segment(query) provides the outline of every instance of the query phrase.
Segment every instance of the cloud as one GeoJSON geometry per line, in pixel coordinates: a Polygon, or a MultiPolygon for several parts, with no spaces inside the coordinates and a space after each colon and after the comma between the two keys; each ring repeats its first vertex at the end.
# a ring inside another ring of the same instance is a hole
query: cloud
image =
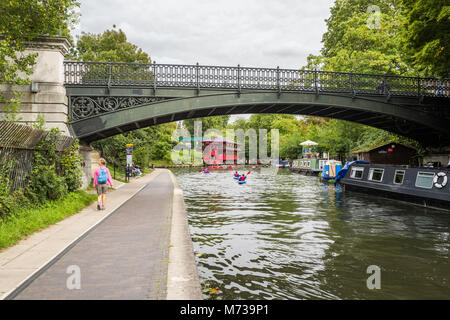
{"type": "Polygon", "coordinates": [[[235,65],[239,64],[243,66],[297,68],[305,64],[307,55],[320,53],[322,33],[327,29],[324,21],[328,16],[333,0],[285,0],[281,1],[253,0],[127,0],[81,0],[81,8],[80,31],[98,33],[111,29],[114,24],[125,32],[129,41],[142,48],[158,63],[170,63],[224,65],[235,65]]]}

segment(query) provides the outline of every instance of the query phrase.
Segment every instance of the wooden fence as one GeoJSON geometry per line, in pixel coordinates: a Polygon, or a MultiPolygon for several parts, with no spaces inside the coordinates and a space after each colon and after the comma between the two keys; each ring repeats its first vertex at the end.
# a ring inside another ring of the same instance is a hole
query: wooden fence
{"type": "MultiPolygon", "coordinates": [[[[26,178],[31,170],[32,166],[34,151],[41,140],[47,136],[48,132],[23,125],[8,122],[0,121],[0,179],[6,175],[9,180],[9,186],[10,190],[16,190],[26,186],[26,178]]],[[[56,144],[57,151],[62,152],[73,144],[76,139],[66,136],[61,136],[56,144]]]]}

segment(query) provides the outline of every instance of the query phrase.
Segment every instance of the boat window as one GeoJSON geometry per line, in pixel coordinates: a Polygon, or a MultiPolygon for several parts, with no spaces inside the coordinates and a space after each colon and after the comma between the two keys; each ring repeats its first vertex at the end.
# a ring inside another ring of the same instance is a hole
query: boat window
{"type": "Polygon", "coordinates": [[[351,169],[351,172],[350,177],[356,179],[362,179],[363,174],[364,170],[364,168],[359,167],[355,167],[351,169]]]}
{"type": "Polygon", "coordinates": [[[394,180],[394,184],[403,184],[403,183],[405,172],[404,170],[397,170],[395,171],[394,180]]]}
{"type": "Polygon", "coordinates": [[[369,175],[368,180],[379,182],[381,182],[383,177],[384,171],[384,169],[375,168],[371,168],[369,172],[369,175]]]}
{"type": "Polygon", "coordinates": [[[431,189],[433,185],[433,181],[435,174],[431,172],[419,172],[417,175],[415,186],[418,187],[422,188],[426,188],[431,189]]]}

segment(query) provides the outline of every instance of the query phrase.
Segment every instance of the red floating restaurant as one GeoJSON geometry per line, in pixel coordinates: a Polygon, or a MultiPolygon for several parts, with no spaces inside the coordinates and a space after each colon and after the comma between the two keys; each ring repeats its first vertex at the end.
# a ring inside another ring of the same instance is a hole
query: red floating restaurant
{"type": "Polygon", "coordinates": [[[233,168],[233,166],[230,166],[231,163],[236,164],[237,160],[237,153],[239,150],[237,143],[219,136],[220,137],[206,138],[202,138],[202,144],[203,160],[205,164],[212,166],[224,165],[228,165],[228,167],[233,168]]]}

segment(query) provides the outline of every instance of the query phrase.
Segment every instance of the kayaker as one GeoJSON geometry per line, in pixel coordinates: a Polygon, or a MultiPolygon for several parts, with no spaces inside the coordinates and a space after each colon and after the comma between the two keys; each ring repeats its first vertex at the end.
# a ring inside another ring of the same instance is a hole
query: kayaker
{"type": "Polygon", "coordinates": [[[246,176],[243,174],[242,174],[239,179],[239,181],[245,181],[246,180],[246,176]]]}
{"type": "Polygon", "coordinates": [[[234,176],[237,177],[239,177],[240,176],[238,172],[236,171],[234,176]]]}

